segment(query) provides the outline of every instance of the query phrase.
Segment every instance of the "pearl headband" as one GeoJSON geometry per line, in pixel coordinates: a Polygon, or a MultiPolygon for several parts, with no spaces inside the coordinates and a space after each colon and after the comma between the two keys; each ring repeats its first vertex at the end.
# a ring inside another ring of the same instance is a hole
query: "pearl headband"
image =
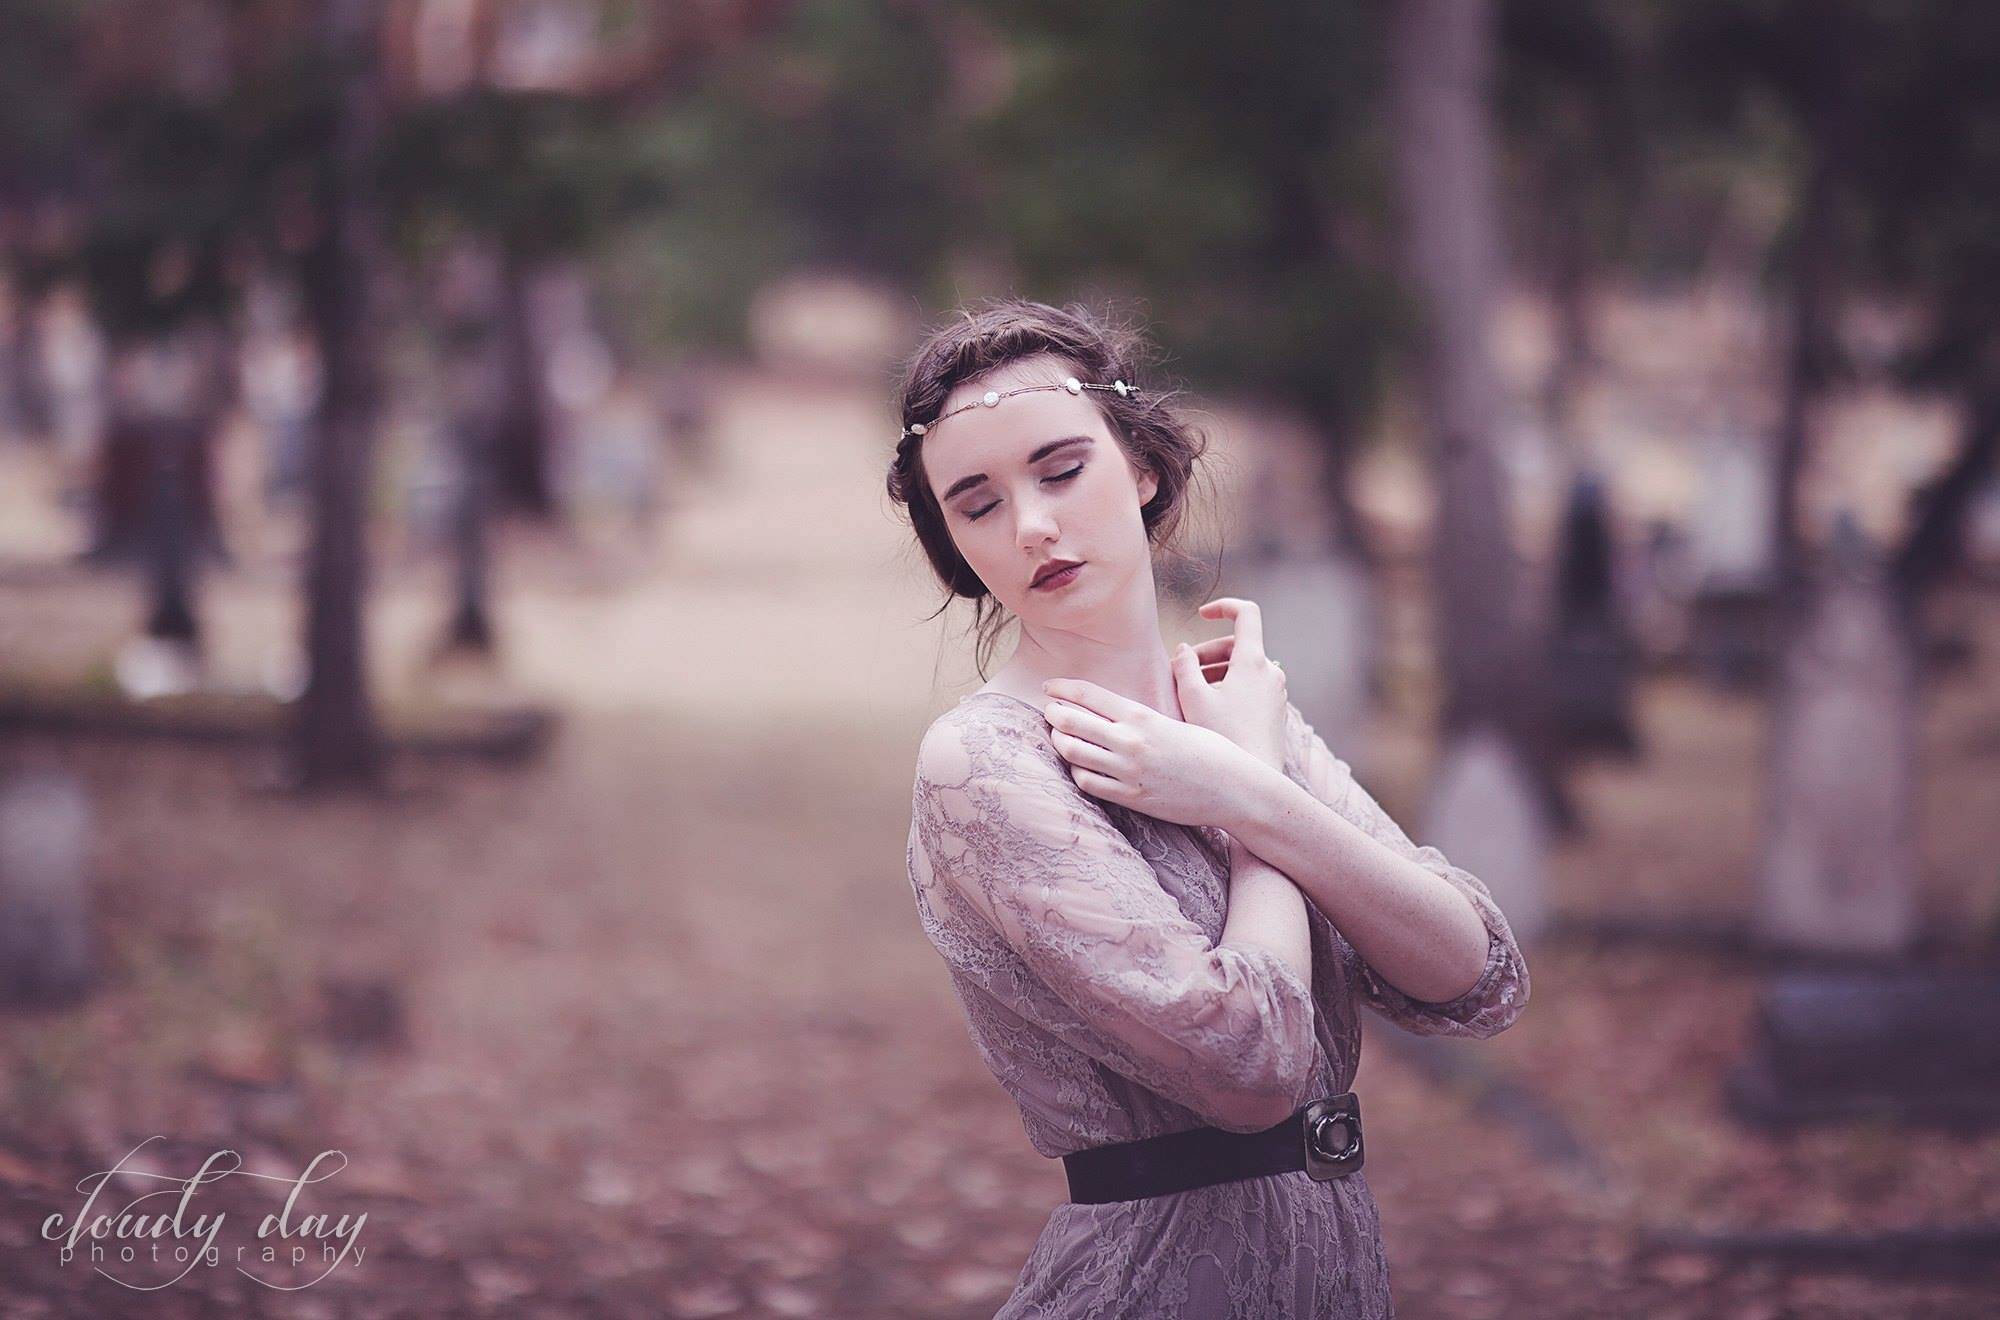
{"type": "Polygon", "coordinates": [[[1085,390],[1112,392],[1127,398],[1137,398],[1141,392],[1140,387],[1129,384],[1120,379],[1109,385],[1083,382],[1072,376],[1057,384],[1045,384],[1024,386],[1004,391],[988,390],[978,399],[941,415],[929,423],[912,423],[903,429],[898,442],[899,447],[913,438],[922,436],[948,418],[977,407],[997,407],[1002,399],[1022,393],[1056,390],[1065,390],[1073,395],[1080,395],[1085,390]]]}

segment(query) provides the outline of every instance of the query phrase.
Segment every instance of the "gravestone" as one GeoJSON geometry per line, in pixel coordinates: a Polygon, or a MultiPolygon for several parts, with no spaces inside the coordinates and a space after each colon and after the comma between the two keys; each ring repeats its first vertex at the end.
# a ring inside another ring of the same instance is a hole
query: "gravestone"
{"type": "Polygon", "coordinates": [[[1988,970],[1964,968],[1878,968],[1837,970],[1811,969],[1781,973],[1765,988],[1756,1012],[1749,1055],[1728,1076],[1726,1090],[1732,1112],[1746,1121],[1769,1127],[1876,1117],[1968,1128],[1991,1127],[2000,1121],[2000,1034],[1991,1025],[2000,1017],[2000,977],[1988,970]]]}
{"type": "Polygon", "coordinates": [[[1839,517],[1806,620],[1784,658],[1774,713],[1768,836],[1753,914],[1753,930],[1766,942],[1824,952],[1892,954],[1908,949],[1916,934],[1915,874],[1916,673],[1904,626],[1896,613],[1883,557],[1844,510],[1839,517]]]}
{"type": "Polygon", "coordinates": [[[1516,938],[1525,944],[1548,927],[1547,864],[1549,829],[1533,780],[1503,735],[1490,726],[1479,726],[1450,741],[1433,783],[1419,833],[1408,831],[1415,843],[1437,847],[1451,863],[1481,879],[1503,911],[1516,938]]]}
{"type": "Polygon", "coordinates": [[[1364,570],[1345,556],[1288,553],[1258,555],[1233,568],[1229,590],[1217,594],[1243,595],[1259,604],[1267,653],[1283,662],[1288,697],[1334,753],[1345,760],[1354,761],[1363,732],[1375,655],[1374,599],[1364,570]]]}
{"type": "Polygon", "coordinates": [[[1695,592],[1690,624],[1690,652],[1697,671],[1715,683],[1742,687],[1762,680],[1771,661],[1773,612],[1772,577],[1775,568],[1774,471],[1767,447],[1746,437],[1726,436],[1711,442],[1704,451],[1699,495],[1692,514],[1688,547],[1695,592]]]}
{"type": "Polygon", "coordinates": [[[1594,472],[1581,472],[1573,485],[1563,525],[1557,570],[1555,624],[1550,640],[1552,712],[1562,739],[1571,748],[1606,748],[1630,757],[1638,750],[1630,712],[1632,641],[1620,613],[1615,572],[1616,556],[1603,482],[1594,472]]]}
{"type": "Polygon", "coordinates": [[[74,776],[52,771],[32,771],[0,781],[0,998],[23,1004],[61,1003],[80,997],[88,988],[93,973],[89,942],[90,896],[88,862],[90,827],[88,800],[74,776]]]}
{"type": "Polygon", "coordinates": [[[1628,622],[1639,655],[1647,659],[1684,658],[1687,652],[1691,603],[1694,595],[1688,537],[1684,528],[1661,517],[1648,521],[1642,541],[1621,558],[1624,566],[1615,583],[1622,615],[1628,622]]]}

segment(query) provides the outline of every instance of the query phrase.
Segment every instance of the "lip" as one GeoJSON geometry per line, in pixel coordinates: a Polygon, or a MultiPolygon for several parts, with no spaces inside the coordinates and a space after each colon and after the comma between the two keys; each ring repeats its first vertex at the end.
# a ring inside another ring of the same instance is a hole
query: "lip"
{"type": "Polygon", "coordinates": [[[1050,579],[1067,572],[1067,576],[1062,579],[1064,583],[1074,578],[1075,573],[1066,571],[1081,567],[1084,561],[1075,561],[1064,559],[1056,559],[1050,561],[1039,570],[1031,582],[1031,589],[1043,589],[1050,579]]]}

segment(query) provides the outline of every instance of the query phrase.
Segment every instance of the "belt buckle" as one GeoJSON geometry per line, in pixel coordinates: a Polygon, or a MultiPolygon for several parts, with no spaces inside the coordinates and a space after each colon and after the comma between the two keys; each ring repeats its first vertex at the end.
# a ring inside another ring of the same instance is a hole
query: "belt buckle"
{"type": "Polygon", "coordinates": [[[1363,1158],[1360,1112],[1357,1094],[1349,1092],[1312,1101],[1301,1110],[1301,1127],[1305,1157],[1305,1171],[1314,1180],[1325,1181],[1354,1172],[1362,1166],[1363,1158]]]}

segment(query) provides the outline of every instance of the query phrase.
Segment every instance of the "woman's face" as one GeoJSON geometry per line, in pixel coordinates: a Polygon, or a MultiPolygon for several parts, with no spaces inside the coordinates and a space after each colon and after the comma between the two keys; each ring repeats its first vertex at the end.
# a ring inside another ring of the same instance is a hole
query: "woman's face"
{"type": "MultiPolygon", "coordinates": [[[[1140,510],[1158,489],[1156,477],[1132,465],[1102,414],[1088,396],[1061,389],[1009,396],[993,407],[975,407],[940,425],[922,440],[926,475],[957,549],[999,603],[1027,622],[1080,616],[1129,588],[1136,573],[1150,571],[1150,551],[1140,510]],[[1076,561],[1083,566],[1039,587],[1032,585],[1038,573],[1055,560],[1076,561]]],[[[1014,362],[958,386],[944,401],[941,414],[978,399],[989,390],[1003,391],[1025,385],[1058,384],[1077,371],[1063,359],[1045,355],[1014,362]]]]}

